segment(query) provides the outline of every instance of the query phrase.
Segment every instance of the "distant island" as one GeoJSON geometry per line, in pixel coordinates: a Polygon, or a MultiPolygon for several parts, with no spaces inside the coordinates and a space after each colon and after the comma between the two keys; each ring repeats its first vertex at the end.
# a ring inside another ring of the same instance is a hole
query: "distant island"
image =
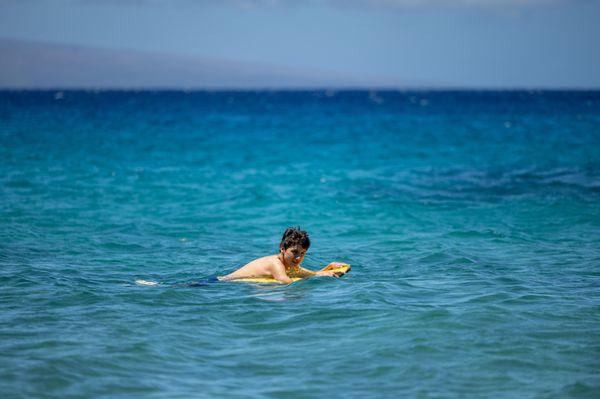
{"type": "Polygon", "coordinates": [[[191,56],[135,51],[107,49],[0,38],[0,89],[296,89],[319,88],[398,88],[424,87],[422,85],[389,81],[384,79],[346,76],[331,71],[307,70],[233,61],[218,60],[191,56]]]}

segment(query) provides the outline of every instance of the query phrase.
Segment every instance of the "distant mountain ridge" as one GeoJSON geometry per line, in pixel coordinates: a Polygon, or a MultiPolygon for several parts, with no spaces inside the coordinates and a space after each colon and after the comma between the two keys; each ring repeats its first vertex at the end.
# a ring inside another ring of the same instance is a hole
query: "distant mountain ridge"
{"type": "Polygon", "coordinates": [[[393,87],[407,86],[369,79],[357,79],[330,72],[297,69],[231,61],[224,61],[191,56],[122,50],[107,49],[0,38],[0,88],[9,89],[141,89],[145,88],[166,89],[223,89],[342,88],[393,87]]]}

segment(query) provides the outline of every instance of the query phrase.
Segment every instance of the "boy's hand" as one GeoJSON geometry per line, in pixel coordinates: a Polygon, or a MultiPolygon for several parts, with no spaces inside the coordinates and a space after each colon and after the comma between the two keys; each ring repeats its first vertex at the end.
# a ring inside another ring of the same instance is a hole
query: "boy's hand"
{"type": "Polygon", "coordinates": [[[323,269],[326,270],[339,267],[346,266],[350,266],[345,263],[339,262],[332,262],[323,269]]]}
{"type": "Polygon", "coordinates": [[[321,272],[328,273],[335,273],[333,274],[323,274],[326,275],[336,277],[340,277],[346,273],[351,269],[350,265],[340,262],[332,262],[323,269],[322,268],[321,272]],[[342,267],[346,267],[346,270],[344,271],[339,270],[342,267]],[[335,269],[339,269],[337,270],[333,270],[335,269]]]}
{"type": "Polygon", "coordinates": [[[314,274],[317,276],[326,276],[338,278],[341,275],[339,274],[341,273],[330,270],[320,270],[322,271],[318,271],[314,274]]]}

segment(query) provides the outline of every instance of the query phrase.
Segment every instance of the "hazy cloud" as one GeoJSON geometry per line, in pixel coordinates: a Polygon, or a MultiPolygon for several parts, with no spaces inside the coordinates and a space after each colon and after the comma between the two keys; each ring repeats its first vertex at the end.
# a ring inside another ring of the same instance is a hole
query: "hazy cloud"
{"type": "MultiPolygon", "coordinates": [[[[345,8],[355,6],[373,8],[381,7],[388,8],[475,8],[498,7],[506,6],[517,7],[545,6],[563,4],[588,2],[594,2],[598,0],[206,0],[202,1],[186,0],[58,0],[53,2],[65,5],[79,5],[83,4],[104,5],[108,4],[115,5],[151,5],[190,6],[200,7],[210,5],[220,5],[227,4],[235,7],[246,8],[253,8],[287,6],[298,7],[316,5],[322,5],[345,8]]],[[[51,0],[0,0],[0,6],[33,3],[46,3],[51,0]]]]}
{"type": "Polygon", "coordinates": [[[291,0],[220,0],[213,3],[227,3],[246,8],[252,8],[274,6],[293,6],[297,7],[303,5],[326,5],[338,7],[358,6],[367,7],[410,8],[479,8],[505,6],[542,6],[573,3],[581,2],[583,0],[307,0],[303,1],[291,0]]]}

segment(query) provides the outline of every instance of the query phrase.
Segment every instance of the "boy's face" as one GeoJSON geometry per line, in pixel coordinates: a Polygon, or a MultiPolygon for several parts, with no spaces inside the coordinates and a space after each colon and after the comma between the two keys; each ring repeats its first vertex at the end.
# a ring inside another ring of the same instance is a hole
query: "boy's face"
{"type": "Polygon", "coordinates": [[[295,267],[300,265],[303,260],[307,250],[298,245],[299,246],[293,246],[286,249],[280,248],[280,250],[284,260],[284,264],[287,266],[291,266],[295,267]]]}

